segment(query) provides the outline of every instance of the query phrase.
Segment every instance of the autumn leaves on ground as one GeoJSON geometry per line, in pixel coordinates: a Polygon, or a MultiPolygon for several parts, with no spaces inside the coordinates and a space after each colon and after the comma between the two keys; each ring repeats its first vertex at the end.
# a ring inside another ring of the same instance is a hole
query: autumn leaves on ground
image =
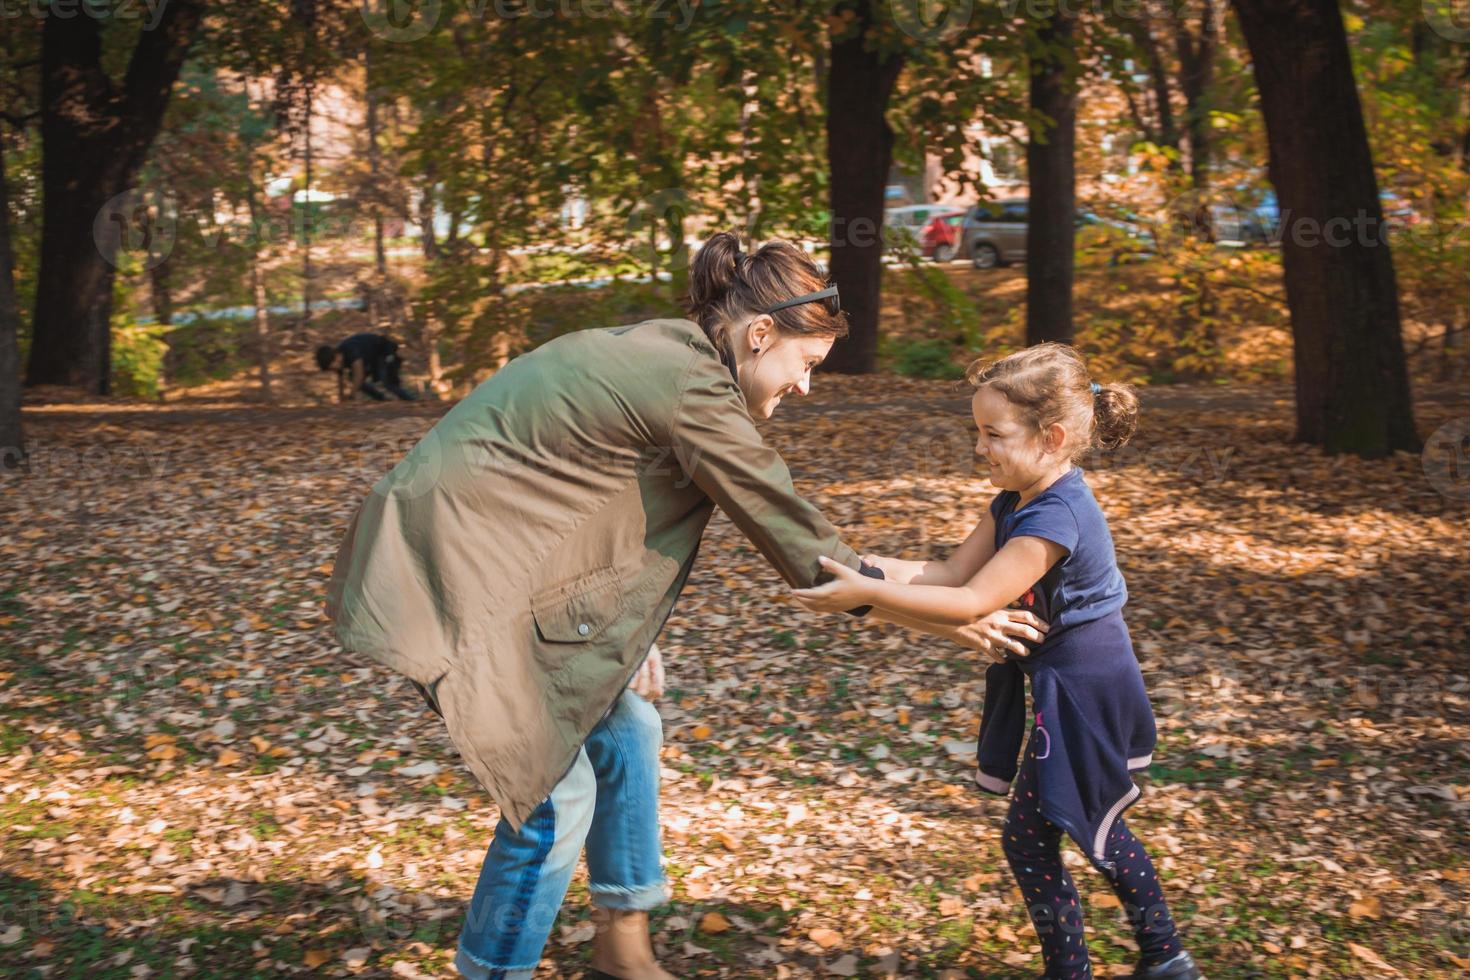
{"type": "MultiPolygon", "coordinates": [[[[402,679],[336,647],[320,606],[333,552],[355,502],[445,407],[425,403],[265,409],[239,405],[54,407],[30,411],[34,473],[0,483],[0,972],[8,976],[444,976],[497,811],[459,762],[439,721],[402,679]]],[[[1210,976],[1450,977],[1470,968],[1470,781],[1466,542],[1470,502],[1432,487],[1418,458],[1328,459],[1289,443],[1291,404],[1285,388],[1152,388],[1135,446],[1087,461],[1132,591],[1127,614],[1159,717],[1161,742],[1130,823],[1153,846],[1186,939],[1210,976]]],[[[656,942],[669,970],[687,977],[1026,977],[1040,971],[1039,950],[1005,870],[997,836],[1004,803],[977,795],[969,780],[983,681],[977,655],[886,627],[805,614],[726,520],[716,517],[689,587],[661,639],[669,664],[662,820],[675,901],[656,916],[656,942]]],[[[806,493],[862,548],[920,557],[963,537],[991,492],[972,475],[965,394],[949,382],[821,377],[810,400],[791,406],[767,428],[806,493]]],[[[1099,974],[1125,973],[1135,955],[1120,910],[1074,852],[1099,974]]],[[[537,976],[578,977],[591,944],[584,880],[579,874],[537,976]]],[[[1470,413],[1464,393],[1426,390],[1417,404],[1424,433],[1470,413]]]]}

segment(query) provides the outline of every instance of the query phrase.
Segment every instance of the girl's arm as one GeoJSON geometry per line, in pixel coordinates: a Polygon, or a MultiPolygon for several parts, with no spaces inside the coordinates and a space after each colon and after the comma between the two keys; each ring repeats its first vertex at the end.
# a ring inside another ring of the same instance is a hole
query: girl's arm
{"type": "Polygon", "coordinates": [[[902,584],[918,584],[956,587],[968,582],[995,553],[995,524],[988,507],[979,523],[959,546],[943,560],[916,562],[876,555],[866,556],[865,560],[881,568],[887,579],[902,584]]]}
{"type": "Polygon", "coordinates": [[[834,575],[834,580],[815,588],[795,590],[793,595],[818,611],[832,611],[866,603],[929,624],[964,626],[1007,606],[1043,577],[1047,571],[1067,554],[1066,548],[1054,542],[1033,536],[1017,536],[1009,541],[964,584],[957,587],[915,584],[869,579],[836,562],[821,558],[822,566],[834,575]]]}
{"type": "Polygon", "coordinates": [[[870,618],[892,623],[931,635],[951,640],[961,646],[984,652],[989,658],[998,662],[1004,659],[1003,653],[1007,651],[1025,657],[1029,652],[1022,639],[1040,643],[1049,628],[1048,624],[1029,612],[1016,609],[1001,610],[974,623],[960,627],[942,626],[914,619],[876,607],[870,614],[870,618]]]}
{"type": "Polygon", "coordinates": [[[868,618],[883,621],[918,631],[933,636],[953,641],[963,646],[980,649],[993,659],[1002,659],[999,653],[994,651],[987,642],[983,647],[963,635],[960,628],[929,623],[879,608],[874,608],[868,618]]]}

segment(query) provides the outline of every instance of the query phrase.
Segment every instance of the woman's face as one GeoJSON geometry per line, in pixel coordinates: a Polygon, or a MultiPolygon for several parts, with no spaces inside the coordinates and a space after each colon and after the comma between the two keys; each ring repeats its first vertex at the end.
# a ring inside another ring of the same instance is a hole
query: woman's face
{"type": "Polygon", "coordinates": [[[988,468],[988,476],[993,486],[1003,490],[1022,490],[1034,482],[1045,461],[1046,453],[1039,434],[1022,420],[1009,400],[996,390],[986,387],[977,390],[972,401],[972,412],[979,432],[975,452],[982,464],[988,468]]]}
{"type": "Polygon", "coordinates": [[[753,321],[746,332],[745,342],[737,353],[742,362],[739,368],[740,382],[751,416],[758,419],[769,419],[784,397],[793,394],[806,395],[810,389],[811,370],[826,357],[836,338],[798,334],[781,334],[769,316],[762,315],[753,321]]]}

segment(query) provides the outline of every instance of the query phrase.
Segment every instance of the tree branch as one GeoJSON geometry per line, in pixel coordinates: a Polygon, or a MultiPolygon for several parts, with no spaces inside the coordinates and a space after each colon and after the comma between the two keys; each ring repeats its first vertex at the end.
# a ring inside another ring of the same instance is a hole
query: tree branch
{"type": "Polygon", "coordinates": [[[1130,88],[1123,86],[1122,90],[1128,103],[1130,114],[1135,124],[1144,137],[1151,142],[1157,142],[1155,135],[1150,129],[1143,118],[1139,107],[1130,88]]]}
{"type": "Polygon", "coordinates": [[[1284,307],[1288,305],[1287,299],[1282,295],[1270,292],[1248,284],[1234,280],[1225,280],[1215,283],[1220,287],[1237,289],[1255,295],[1261,298],[1284,307]]]}
{"type": "Polygon", "coordinates": [[[31,120],[36,120],[40,119],[42,115],[40,109],[32,112],[21,115],[8,112],[0,111],[0,119],[9,123],[17,129],[24,129],[31,120]]]}
{"type": "Polygon", "coordinates": [[[155,27],[142,32],[132,52],[124,80],[119,114],[122,133],[126,134],[123,150],[126,157],[141,156],[151,144],[158,129],[173,85],[197,34],[205,8],[205,0],[176,0],[165,8],[155,27]]]}

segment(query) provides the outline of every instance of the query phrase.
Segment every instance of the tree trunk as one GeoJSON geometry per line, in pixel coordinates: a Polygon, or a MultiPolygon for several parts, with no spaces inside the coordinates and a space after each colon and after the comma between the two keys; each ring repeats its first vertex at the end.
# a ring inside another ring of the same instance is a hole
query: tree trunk
{"type": "Polygon", "coordinates": [[[1072,299],[1075,246],[1075,146],[1076,94],[1071,72],[1074,21],[1065,4],[1058,4],[1039,29],[1037,41],[1044,53],[1030,60],[1030,103],[1032,110],[1047,118],[1042,132],[1031,132],[1027,147],[1029,198],[1027,233],[1027,288],[1026,339],[1028,346],[1047,341],[1070,343],[1074,337],[1072,299]]]}
{"type": "Polygon", "coordinates": [[[1180,67],[1180,85],[1186,104],[1184,123],[1190,149],[1190,172],[1192,185],[1197,188],[1208,187],[1211,161],[1211,136],[1207,93],[1212,80],[1217,43],[1220,12],[1214,0],[1204,0],[1198,39],[1192,36],[1181,10],[1173,11],[1176,50],[1180,67]]]}
{"type": "Polygon", "coordinates": [[[447,228],[446,237],[443,244],[451,255],[457,251],[456,247],[460,240],[460,226],[462,222],[462,209],[459,204],[455,204],[449,210],[447,216],[447,228]]]}
{"type": "Polygon", "coordinates": [[[175,78],[196,34],[205,4],[196,0],[180,0],[165,6],[155,29],[141,31],[119,89],[101,64],[102,47],[99,20],[90,16],[47,16],[42,29],[41,110],[43,225],[27,383],[83,386],[89,393],[107,393],[110,373],[110,318],[116,253],[142,201],[135,195],[122,200],[160,127],[175,78]]]}
{"type": "Polygon", "coordinates": [[[19,331],[19,313],[14,280],[9,221],[8,186],[5,168],[3,139],[0,139],[0,471],[22,468],[26,455],[23,437],[20,398],[21,383],[17,338],[19,331]]]}
{"type": "Polygon", "coordinates": [[[1402,337],[1395,274],[1381,210],[1379,192],[1338,0],[1232,0],[1249,49],[1269,144],[1269,171],[1280,202],[1284,279],[1293,332],[1298,440],[1325,448],[1328,452],[1380,456],[1396,450],[1419,451],[1402,337]]]}
{"type": "MultiPolygon", "coordinates": [[[[1167,65],[1163,61],[1160,50],[1154,36],[1154,24],[1147,18],[1123,18],[1134,41],[1143,54],[1150,80],[1157,129],[1143,125],[1145,136],[1157,145],[1178,150],[1180,140],[1177,125],[1173,115],[1172,95],[1167,65]]],[[[1171,158],[1169,164],[1171,170],[1180,169],[1179,159],[1171,158]]],[[[1138,122],[1143,123],[1142,115],[1138,114],[1138,122]]]]}
{"type": "MultiPolygon", "coordinates": [[[[255,312],[255,342],[259,376],[263,398],[267,401],[273,401],[272,382],[270,368],[273,346],[269,324],[268,297],[262,267],[260,237],[252,234],[251,239],[250,272],[252,296],[255,312]]],[[[261,211],[255,192],[252,175],[251,185],[247,190],[247,199],[253,227],[261,227],[261,211]]]]}
{"type": "Polygon", "coordinates": [[[1455,357],[1456,339],[1463,315],[1457,311],[1446,323],[1441,345],[1438,372],[1438,380],[1442,382],[1449,382],[1455,379],[1456,372],[1455,357]]]}
{"type": "Polygon", "coordinates": [[[847,312],[850,329],[848,337],[837,342],[824,364],[825,369],[848,374],[870,373],[875,369],[881,289],[883,238],[884,194],[892,159],[893,133],[884,115],[903,64],[903,57],[865,49],[872,20],[872,3],[861,0],[837,5],[857,14],[855,31],[831,42],[827,105],[827,151],[830,175],[830,275],[840,290],[841,305],[847,312]]]}
{"type": "Polygon", "coordinates": [[[426,275],[428,272],[428,265],[438,258],[438,250],[434,227],[436,169],[431,161],[425,164],[424,177],[419,208],[418,220],[422,230],[421,246],[426,275]]]}
{"type": "MultiPolygon", "coordinates": [[[[1466,51],[1466,59],[1461,74],[1462,87],[1461,110],[1460,115],[1462,119],[1470,119],[1470,51],[1466,51]]],[[[1470,173],[1470,123],[1466,123],[1462,130],[1458,149],[1460,166],[1462,171],[1470,173]]]]}
{"type": "MultiPolygon", "coordinates": [[[[643,178],[656,192],[638,205],[637,222],[645,222],[648,273],[656,289],[661,275],[667,272],[669,279],[666,295],[677,306],[688,292],[688,266],[690,261],[684,221],[688,205],[683,196],[682,152],[665,124],[664,106],[660,97],[666,86],[655,80],[642,91],[632,131],[632,152],[640,162],[643,178]],[[671,246],[666,251],[661,248],[661,239],[666,236],[671,246]]],[[[739,139],[743,147],[745,137],[745,105],[742,101],[739,139]]],[[[745,95],[743,72],[740,91],[745,95]]]]}
{"type": "Polygon", "coordinates": [[[365,91],[369,181],[373,197],[371,205],[373,216],[375,269],[379,287],[387,276],[387,268],[381,183],[381,155],[378,143],[378,127],[377,114],[378,94],[373,84],[372,44],[370,39],[365,48],[365,91]]]}
{"type": "MultiPolygon", "coordinates": [[[[433,161],[428,161],[425,166],[422,193],[419,210],[419,221],[422,230],[421,245],[425,279],[431,273],[430,265],[438,258],[438,244],[436,240],[433,221],[435,206],[434,190],[437,172],[433,161]]],[[[432,304],[425,304],[425,311],[421,319],[421,344],[424,350],[431,387],[437,398],[441,393],[442,368],[438,343],[442,328],[432,309],[432,304]]]]}
{"type": "Polygon", "coordinates": [[[437,319],[427,316],[423,322],[421,344],[425,351],[425,363],[431,389],[437,399],[442,393],[443,371],[439,348],[439,336],[440,332],[437,319]]]}
{"type": "Polygon", "coordinates": [[[172,292],[171,261],[167,259],[154,265],[148,270],[150,285],[150,293],[155,319],[161,325],[171,325],[174,305],[172,292]]]}
{"type": "Polygon", "coordinates": [[[305,198],[302,215],[302,317],[297,336],[308,340],[312,323],[312,289],[314,274],[312,263],[312,235],[314,222],[312,193],[313,173],[313,151],[312,132],[314,80],[309,75],[305,87],[304,160],[305,198]]]}
{"type": "Polygon", "coordinates": [[[291,18],[301,24],[302,44],[299,54],[303,85],[303,133],[304,199],[301,216],[302,276],[302,315],[294,333],[296,337],[309,342],[312,320],[312,298],[314,275],[312,259],[312,244],[314,221],[312,193],[313,189],[314,163],[312,124],[314,115],[315,53],[317,14],[317,0],[290,0],[291,18]]]}

